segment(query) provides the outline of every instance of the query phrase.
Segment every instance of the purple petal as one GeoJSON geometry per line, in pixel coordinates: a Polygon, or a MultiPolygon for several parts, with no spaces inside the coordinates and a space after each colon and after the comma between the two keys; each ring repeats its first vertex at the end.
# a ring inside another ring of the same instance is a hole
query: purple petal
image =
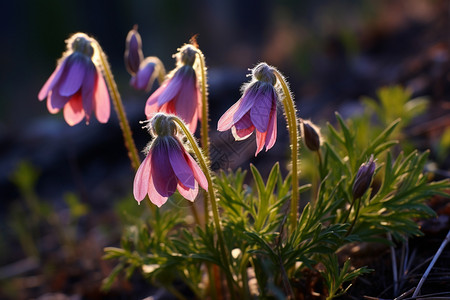
{"type": "Polygon", "coordinates": [[[63,96],[70,96],[76,93],[80,88],[84,78],[88,64],[88,62],[92,63],[89,59],[89,62],[84,55],[75,53],[68,57],[67,68],[67,73],[63,74],[65,75],[61,80],[61,84],[59,88],[59,93],[63,96]]]}
{"type": "Polygon", "coordinates": [[[146,66],[141,67],[134,78],[135,78],[134,85],[133,85],[136,89],[141,90],[145,90],[151,88],[151,83],[153,83],[153,80],[151,80],[153,73],[155,69],[155,63],[151,62],[144,65],[146,66]]]}
{"type": "Polygon", "coordinates": [[[87,68],[81,89],[82,96],[83,108],[85,112],[86,117],[86,121],[89,122],[90,116],[92,112],[94,104],[94,88],[96,84],[96,78],[97,74],[95,66],[93,64],[87,68]]]}
{"type": "Polygon", "coordinates": [[[168,197],[160,194],[155,187],[155,181],[152,172],[151,173],[149,183],[149,187],[148,192],[149,198],[151,202],[159,207],[161,207],[167,201],[168,197]]]}
{"type": "Polygon", "coordinates": [[[68,103],[71,98],[72,97],[62,96],[59,94],[57,89],[53,89],[49,94],[47,105],[48,108],[51,113],[59,111],[62,108],[68,103]]]}
{"type": "Polygon", "coordinates": [[[253,126],[253,124],[250,117],[250,113],[248,111],[241,119],[234,124],[237,130],[246,129],[253,126]]]}
{"type": "Polygon", "coordinates": [[[182,150],[186,160],[188,163],[194,175],[195,180],[196,180],[203,189],[207,190],[208,188],[208,182],[205,175],[191,155],[183,148],[182,149],[182,150]]]}
{"type": "Polygon", "coordinates": [[[180,89],[181,89],[182,83],[185,78],[185,76],[184,67],[182,67],[176,71],[172,78],[168,79],[167,85],[166,86],[159,96],[157,101],[158,101],[159,106],[160,106],[167,102],[171,100],[178,94],[180,89]]]}
{"type": "Polygon", "coordinates": [[[193,77],[186,77],[183,81],[179,92],[177,96],[174,101],[175,103],[175,107],[176,115],[180,117],[182,120],[188,124],[195,123],[195,128],[199,118],[193,118],[197,109],[198,100],[197,97],[197,85],[195,73],[192,73],[193,77]]]}
{"type": "Polygon", "coordinates": [[[55,70],[49,78],[41,89],[38,95],[38,99],[41,101],[45,99],[53,88],[60,78],[65,68],[67,59],[65,59],[59,64],[58,64],[55,70]]]}
{"type": "Polygon", "coordinates": [[[144,199],[147,194],[149,190],[149,184],[151,172],[151,150],[144,160],[141,164],[136,173],[134,180],[133,189],[133,193],[134,197],[138,202],[139,203],[144,199]]]}
{"type": "Polygon", "coordinates": [[[169,143],[169,147],[168,151],[170,163],[174,172],[180,183],[184,186],[188,188],[195,188],[195,179],[192,171],[184,156],[182,151],[180,147],[183,147],[177,144],[180,143],[174,139],[169,143]]]}
{"type": "Polygon", "coordinates": [[[274,104],[273,107],[271,114],[266,137],[265,143],[266,151],[273,147],[277,137],[277,121],[276,108],[276,104],[274,104]]]}
{"type": "Polygon", "coordinates": [[[250,113],[251,119],[257,130],[261,132],[266,132],[267,130],[271,112],[273,104],[273,93],[271,92],[274,88],[270,89],[270,90],[263,86],[260,89],[260,93],[258,93],[256,105],[251,108],[250,113]]]}
{"type": "Polygon", "coordinates": [[[164,197],[168,197],[172,195],[176,190],[177,184],[177,178],[171,166],[168,152],[169,150],[167,142],[164,138],[160,138],[156,143],[153,148],[153,152],[151,160],[152,168],[152,176],[154,185],[156,190],[160,195],[164,197]]]}

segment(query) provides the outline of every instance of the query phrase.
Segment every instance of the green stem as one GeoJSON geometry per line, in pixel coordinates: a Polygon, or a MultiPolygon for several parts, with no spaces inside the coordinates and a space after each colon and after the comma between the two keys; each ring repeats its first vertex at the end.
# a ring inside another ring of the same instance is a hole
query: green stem
{"type": "Polygon", "coordinates": [[[214,224],[217,232],[219,246],[221,251],[223,268],[225,272],[227,282],[229,290],[233,297],[234,292],[233,280],[230,269],[231,263],[229,257],[229,252],[226,246],[224,238],[217,205],[215,191],[213,187],[212,177],[204,156],[196,142],[193,136],[184,123],[177,117],[173,115],[173,120],[177,123],[184,133],[188,140],[197,158],[201,168],[204,173],[207,180],[208,186],[208,194],[211,204],[213,215],[214,224]]]}
{"type": "MultiPolygon", "coordinates": [[[[350,227],[349,228],[346,233],[345,236],[346,237],[350,234],[353,228],[356,223],[357,218],[359,213],[360,207],[361,198],[358,198],[354,200],[352,204],[352,206],[355,201],[356,203],[356,209],[355,216],[350,227]]],[[[350,207],[349,215],[350,215],[351,209],[350,207]]]]}
{"type": "MultiPolygon", "coordinates": [[[[200,64],[201,82],[202,108],[201,115],[201,143],[204,154],[209,162],[209,138],[208,134],[209,130],[208,122],[209,120],[207,92],[207,78],[204,57],[203,53],[197,48],[197,55],[199,59],[200,64]]],[[[204,203],[204,211],[205,225],[208,224],[209,213],[208,196],[205,192],[204,203]]]]}
{"type": "MultiPolygon", "coordinates": [[[[106,55],[98,42],[95,42],[95,46],[97,49],[103,73],[105,77],[106,81],[112,100],[112,102],[118,116],[120,127],[122,131],[126,148],[130,159],[132,168],[136,171],[139,167],[141,162],[132,134],[130,126],[124,109],[122,100],[112,73],[109,63],[108,63],[106,55]]],[[[145,201],[149,206],[152,213],[155,213],[155,207],[149,203],[151,201],[145,201]]]]}
{"type": "Polygon", "coordinates": [[[288,126],[289,133],[290,137],[291,148],[292,188],[291,207],[290,222],[291,230],[294,231],[297,222],[298,216],[298,205],[299,201],[298,184],[298,144],[299,140],[298,129],[298,121],[297,121],[295,104],[291,96],[291,94],[287,84],[283,76],[274,68],[274,73],[276,76],[282,87],[284,95],[285,96],[282,101],[285,110],[285,114],[288,126]]]}

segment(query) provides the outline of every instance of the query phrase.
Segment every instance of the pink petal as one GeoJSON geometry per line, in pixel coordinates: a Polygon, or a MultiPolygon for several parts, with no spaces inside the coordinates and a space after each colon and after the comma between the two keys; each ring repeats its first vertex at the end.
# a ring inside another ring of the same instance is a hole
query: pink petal
{"type": "Polygon", "coordinates": [[[194,118],[197,108],[198,101],[197,96],[198,94],[196,90],[197,86],[196,83],[195,73],[193,73],[194,77],[192,78],[185,78],[178,94],[174,101],[175,103],[175,109],[176,115],[180,117],[187,124],[189,124],[189,127],[194,129],[194,131],[190,132],[194,132],[196,128],[198,120],[198,117],[194,118]]]}
{"type": "Polygon", "coordinates": [[[169,101],[174,99],[176,97],[180,90],[183,82],[186,78],[185,73],[186,75],[185,68],[188,66],[184,66],[182,67],[176,71],[172,78],[168,79],[167,84],[164,89],[159,96],[157,100],[160,106],[169,101]]]}
{"type": "Polygon", "coordinates": [[[266,132],[264,132],[262,133],[257,130],[256,131],[256,135],[257,149],[255,154],[255,158],[257,155],[262,149],[265,143],[266,136],[266,132]]]}
{"type": "Polygon", "coordinates": [[[171,102],[168,102],[159,107],[159,111],[168,114],[175,114],[175,105],[173,101],[169,101],[171,102]]]}
{"type": "Polygon", "coordinates": [[[47,107],[50,113],[54,114],[58,112],[59,112],[60,109],[59,108],[55,108],[52,106],[51,99],[53,94],[51,90],[48,95],[47,102],[47,107]]]}
{"type": "Polygon", "coordinates": [[[169,158],[169,151],[168,142],[162,137],[156,144],[154,144],[152,156],[151,158],[152,170],[151,170],[154,186],[159,194],[164,197],[168,197],[172,195],[176,190],[177,184],[177,178],[171,166],[169,158]]]}
{"type": "Polygon", "coordinates": [[[82,54],[74,53],[68,57],[67,74],[61,80],[61,85],[59,88],[59,93],[63,96],[71,96],[77,92],[80,88],[84,78],[88,64],[86,63],[89,62],[92,64],[91,60],[87,61],[85,56],[82,54]]]}
{"type": "Polygon", "coordinates": [[[184,156],[182,151],[180,147],[183,147],[176,144],[179,142],[174,139],[174,140],[170,142],[168,151],[170,163],[175,174],[178,179],[178,181],[188,188],[195,188],[195,179],[192,171],[184,156]]]}
{"type": "Polygon", "coordinates": [[[100,123],[107,123],[109,119],[110,115],[110,99],[107,86],[100,70],[97,70],[96,82],[95,84],[94,99],[95,111],[97,119],[100,123]]]}
{"type": "Polygon", "coordinates": [[[266,139],[265,143],[266,151],[273,147],[277,137],[277,118],[276,103],[274,99],[273,110],[272,108],[269,124],[268,126],[266,139]]]}
{"type": "Polygon", "coordinates": [[[197,93],[197,98],[198,100],[197,113],[198,118],[201,122],[202,118],[202,94],[200,90],[200,88],[198,82],[197,83],[197,89],[196,87],[197,93]]]}
{"type": "Polygon", "coordinates": [[[272,103],[273,95],[269,92],[272,90],[267,90],[263,87],[260,87],[261,91],[258,95],[257,101],[255,105],[251,108],[250,113],[251,119],[257,130],[261,132],[265,132],[267,131],[270,115],[272,108],[272,103]]]}
{"type": "Polygon", "coordinates": [[[59,64],[58,64],[55,70],[49,78],[41,89],[38,95],[38,99],[41,101],[45,99],[54,86],[58,81],[60,78],[66,64],[67,59],[65,59],[59,64]]]}
{"type": "Polygon", "coordinates": [[[154,204],[160,207],[166,202],[168,198],[167,196],[163,196],[159,193],[155,187],[153,175],[151,174],[150,176],[148,193],[150,201],[154,204]]]}
{"type": "Polygon", "coordinates": [[[134,180],[133,189],[133,193],[134,197],[138,202],[140,205],[140,202],[144,199],[147,194],[149,190],[149,184],[151,172],[151,150],[144,160],[141,164],[136,173],[134,180]]]}
{"type": "Polygon", "coordinates": [[[94,101],[94,88],[96,83],[96,79],[97,73],[94,64],[86,69],[86,73],[81,88],[83,107],[86,117],[86,122],[89,123],[91,113],[92,113],[94,101]]]}
{"type": "Polygon", "coordinates": [[[85,114],[83,109],[81,93],[79,92],[72,96],[72,97],[69,101],[64,107],[64,111],[63,111],[66,122],[71,126],[78,124],[84,118],[85,114]]]}
{"type": "Polygon", "coordinates": [[[243,129],[236,129],[236,128],[234,125],[231,129],[232,134],[236,141],[238,141],[243,140],[247,138],[252,134],[255,129],[255,127],[253,126],[243,129]]]}
{"type": "Polygon", "coordinates": [[[195,180],[195,184],[194,188],[188,188],[179,183],[177,188],[181,196],[182,196],[186,199],[193,202],[197,196],[198,194],[198,184],[195,180]]]}
{"type": "Polygon", "coordinates": [[[194,175],[194,177],[201,187],[206,190],[208,189],[208,182],[205,175],[192,156],[183,148],[181,149],[184,153],[185,158],[189,165],[194,175]]]}

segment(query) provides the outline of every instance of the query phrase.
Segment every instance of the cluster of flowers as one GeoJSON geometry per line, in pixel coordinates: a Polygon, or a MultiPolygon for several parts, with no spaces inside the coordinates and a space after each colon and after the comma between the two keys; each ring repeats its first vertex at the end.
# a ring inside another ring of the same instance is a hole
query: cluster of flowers
{"type": "MultiPolygon", "coordinates": [[[[186,123],[191,133],[195,133],[203,105],[199,86],[197,58],[201,55],[197,47],[191,44],[183,45],[174,56],[176,60],[176,66],[166,77],[164,67],[159,59],[155,57],[144,58],[141,38],[135,26],[129,33],[126,39],[125,62],[126,68],[131,76],[130,85],[139,90],[150,91],[156,78],[162,78],[159,88],[154,91],[147,100],[145,107],[145,113],[148,120],[146,127],[154,138],[145,149],[146,157],[137,171],[134,182],[134,197],[139,203],[148,195],[151,201],[159,207],[177,190],[185,198],[192,201],[196,198],[199,185],[206,190],[208,185],[204,174],[177,136],[177,126],[169,115],[176,115],[186,123]]],[[[106,123],[110,115],[110,101],[107,86],[102,74],[104,66],[99,58],[101,48],[94,39],[82,33],[78,33],[67,39],[67,50],[59,61],[55,70],[40,91],[38,97],[41,101],[47,98],[47,107],[50,113],[56,113],[63,108],[65,121],[72,126],[79,123],[85,118],[88,125],[93,111],[100,123],[106,123]]],[[[231,130],[235,140],[243,140],[256,132],[256,156],[265,147],[266,151],[274,146],[277,135],[277,104],[281,97],[281,92],[277,85],[277,80],[274,67],[260,62],[251,72],[251,81],[243,85],[241,98],[225,112],[218,122],[217,130],[222,131],[231,130]]],[[[314,151],[319,150],[320,140],[317,128],[305,120],[302,124],[302,131],[307,147],[314,151]]],[[[369,168],[365,166],[369,173],[373,174],[374,164],[372,159],[369,168]]],[[[360,184],[356,189],[360,192],[360,184]]]]}

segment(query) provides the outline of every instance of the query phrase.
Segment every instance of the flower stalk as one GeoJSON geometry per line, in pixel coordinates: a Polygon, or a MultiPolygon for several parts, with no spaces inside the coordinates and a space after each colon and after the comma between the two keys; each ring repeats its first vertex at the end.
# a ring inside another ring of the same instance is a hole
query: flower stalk
{"type": "Polygon", "coordinates": [[[182,130],[190,144],[198,160],[200,167],[205,175],[208,183],[208,196],[210,200],[213,214],[213,219],[217,234],[219,246],[221,251],[223,264],[227,282],[230,293],[233,294],[234,287],[233,284],[233,279],[229,268],[231,264],[228,253],[229,253],[224,240],[223,232],[219,216],[217,203],[216,198],[215,191],[213,187],[212,177],[205,158],[204,155],[199,147],[192,134],[183,122],[177,117],[173,115],[173,120],[177,123],[182,130]]]}
{"type": "Polygon", "coordinates": [[[297,221],[298,215],[298,205],[299,201],[298,184],[298,148],[299,142],[298,125],[298,121],[296,115],[296,111],[295,104],[292,98],[288,85],[285,80],[283,76],[275,68],[273,71],[279,82],[283,90],[284,96],[282,100],[282,103],[284,107],[289,132],[291,148],[291,160],[292,182],[291,208],[290,221],[289,221],[292,231],[295,229],[297,221]]]}

